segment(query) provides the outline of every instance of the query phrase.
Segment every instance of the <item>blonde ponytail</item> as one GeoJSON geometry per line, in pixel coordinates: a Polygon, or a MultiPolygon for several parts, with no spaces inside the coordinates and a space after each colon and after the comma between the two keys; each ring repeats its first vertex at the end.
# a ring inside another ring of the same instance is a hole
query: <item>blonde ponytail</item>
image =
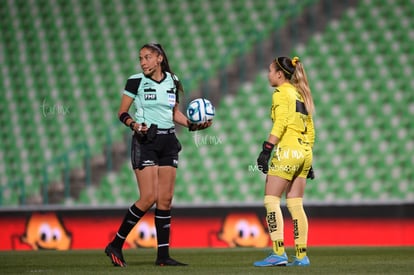
{"type": "Polygon", "coordinates": [[[295,68],[294,72],[290,81],[291,81],[292,85],[294,85],[301,95],[303,97],[305,106],[308,113],[311,115],[315,112],[315,108],[311,92],[307,78],[305,70],[302,63],[300,61],[298,57],[294,57],[292,60],[292,64],[295,68]]]}

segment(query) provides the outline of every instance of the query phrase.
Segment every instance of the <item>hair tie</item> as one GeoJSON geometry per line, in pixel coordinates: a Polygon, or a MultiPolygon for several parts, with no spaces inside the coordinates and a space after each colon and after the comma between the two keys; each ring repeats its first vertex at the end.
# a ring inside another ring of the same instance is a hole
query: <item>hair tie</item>
{"type": "Polygon", "coordinates": [[[292,64],[295,68],[296,66],[298,61],[299,62],[300,61],[299,57],[295,56],[295,58],[294,56],[292,60],[292,64]]]}

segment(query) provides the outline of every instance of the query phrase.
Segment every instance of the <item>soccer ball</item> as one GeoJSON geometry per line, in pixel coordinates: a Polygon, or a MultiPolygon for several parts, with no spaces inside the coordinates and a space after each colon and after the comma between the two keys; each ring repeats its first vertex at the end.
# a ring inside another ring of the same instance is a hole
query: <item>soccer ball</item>
{"type": "Polygon", "coordinates": [[[199,124],[212,120],[215,114],[215,109],[211,102],[208,100],[204,98],[199,98],[192,100],[189,104],[186,111],[187,115],[187,118],[193,123],[199,124]]]}

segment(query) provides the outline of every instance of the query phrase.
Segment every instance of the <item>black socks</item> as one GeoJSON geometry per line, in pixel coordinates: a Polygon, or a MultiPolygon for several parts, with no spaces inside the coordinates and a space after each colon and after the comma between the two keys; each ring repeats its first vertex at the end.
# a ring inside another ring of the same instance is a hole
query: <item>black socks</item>
{"type": "MultiPolygon", "coordinates": [[[[165,210],[155,209],[155,224],[157,236],[157,245],[158,243],[157,258],[160,259],[165,259],[169,258],[169,246],[170,232],[171,214],[171,210],[165,210]]],[[[145,214],[145,212],[139,209],[133,204],[128,210],[121,225],[120,226],[116,235],[112,242],[113,247],[121,249],[124,243],[126,238],[132,229],[145,214]]]]}
{"type": "Polygon", "coordinates": [[[169,246],[170,232],[171,214],[171,210],[165,210],[155,209],[155,223],[157,235],[157,241],[158,245],[157,256],[158,259],[164,259],[169,258],[169,246]]]}
{"type": "Polygon", "coordinates": [[[117,233],[112,243],[113,246],[121,249],[124,243],[127,236],[136,224],[145,214],[145,212],[136,207],[134,203],[128,210],[120,227],[119,228],[117,233]]]}

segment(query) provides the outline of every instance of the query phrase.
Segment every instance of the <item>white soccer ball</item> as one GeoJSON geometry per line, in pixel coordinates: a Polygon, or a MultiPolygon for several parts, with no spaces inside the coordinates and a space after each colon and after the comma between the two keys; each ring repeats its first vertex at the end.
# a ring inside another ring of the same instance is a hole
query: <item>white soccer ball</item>
{"type": "Polygon", "coordinates": [[[192,100],[189,104],[186,111],[187,115],[187,118],[193,123],[200,124],[208,121],[213,119],[215,114],[215,109],[211,102],[208,100],[204,98],[198,98],[193,100],[192,100]]]}

